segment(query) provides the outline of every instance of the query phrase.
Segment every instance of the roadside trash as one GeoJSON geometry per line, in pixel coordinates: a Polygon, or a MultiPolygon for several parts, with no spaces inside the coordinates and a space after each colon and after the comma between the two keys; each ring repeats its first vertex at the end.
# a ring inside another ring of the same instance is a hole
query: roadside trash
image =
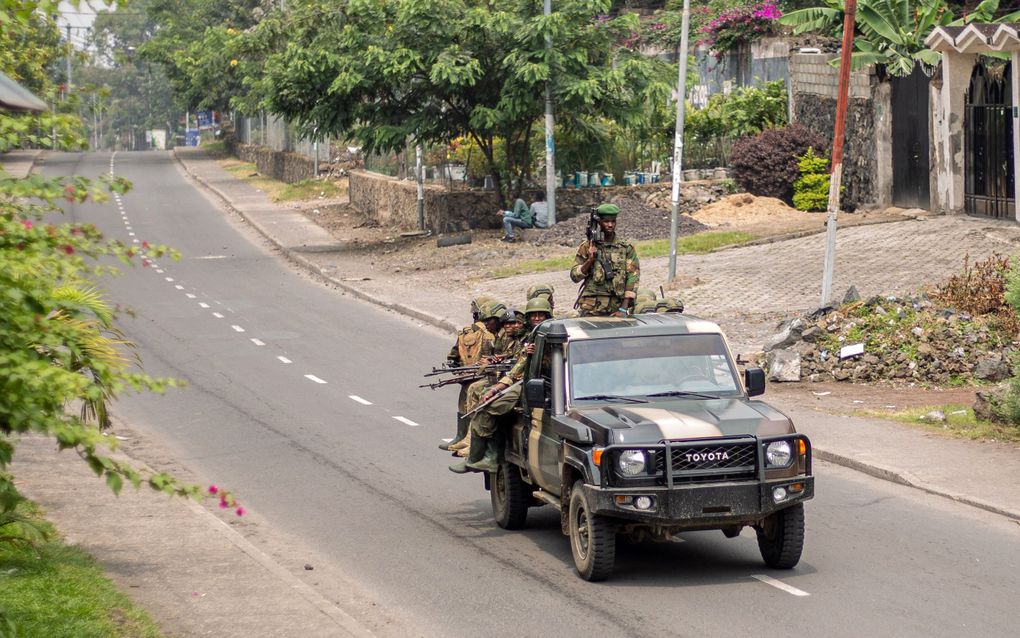
{"type": "Polygon", "coordinates": [[[823,392],[811,392],[816,396],[826,396],[831,394],[831,391],[827,391],[823,392]]]}
{"type": "Polygon", "coordinates": [[[854,356],[860,355],[864,353],[864,343],[858,343],[844,346],[840,350],[840,359],[845,359],[854,356]]]}

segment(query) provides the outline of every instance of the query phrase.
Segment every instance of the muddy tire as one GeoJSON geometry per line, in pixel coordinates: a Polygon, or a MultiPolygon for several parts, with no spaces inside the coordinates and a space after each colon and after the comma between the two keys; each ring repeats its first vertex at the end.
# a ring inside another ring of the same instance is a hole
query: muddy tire
{"type": "Polygon", "coordinates": [[[569,505],[569,535],[572,555],[578,574],[587,581],[596,581],[603,580],[610,575],[614,567],[616,534],[613,525],[604,517],[593,513],[585,496],[581,481],[577,481],[571,490],[569,505]]]}
{"type": "Polygon", "coordinates": [[[766,565],[775,569],[790,569],[797,565],[801,557],[804,540],[804,513],[803,504],[798,504],[779,511],[766,518],[761,526],[755,526],[760,553],[766,565]]]}
{"type": "Polygon", "coordinates": [[[525,527],[530,497],[529,486],[525,483],[517,466],[504,461],[500,463],[497,471],[491,474],[492,483],[490,491],[490,496],[494,518],[501,528],[509,530],[517,530],[525,527]]]}

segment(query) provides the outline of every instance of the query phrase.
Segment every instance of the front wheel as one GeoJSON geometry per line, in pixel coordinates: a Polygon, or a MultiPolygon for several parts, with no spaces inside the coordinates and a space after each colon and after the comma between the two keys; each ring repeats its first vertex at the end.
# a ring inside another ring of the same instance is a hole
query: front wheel
{"type": "Polygon", "coordinates": [[[588,581],[597,581],[605,579],[613,570],[615,559],[615,546],[616,536],[614,528],[607,518],[593,513],[585,496],[582,481],[577,481],[571,490],[569,505],[569,533],[571,548],[576,570],[581,577],[588,581]]]}
{"type": "Polygon", "coordinates": [[[496,472],[492,473],[493,483],[490,493],[492,507],[495,520],[501,528],[509,530],[517,530],[525,527],[529,504],[528,486],[522,478],[520,468],[505,461],[500,463],[496,472]]]}
{"type": "Polygon", "coordinates": [[[797,565],[802,553],[804,538],[804,505],[800,503],[774,513],[766,518],[761,525],[755,527],[759,548],[763,559],[767,566],[777,569],[790,569],[797,565]]]}

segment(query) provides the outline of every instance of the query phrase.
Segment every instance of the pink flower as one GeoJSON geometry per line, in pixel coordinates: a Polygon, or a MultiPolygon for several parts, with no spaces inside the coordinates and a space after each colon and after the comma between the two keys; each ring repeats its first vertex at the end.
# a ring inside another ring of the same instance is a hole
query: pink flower
{"type": "Polygon", "coordinates": [[[219,507],[222,509],[227,509],[229,506],[228,501],[227,503],[226,499],[221,496],[221,501],[220,499],[219,507]]]}
{"type": "Polygon", "coordinates": [[[236,510],[236,515],[240,517],[241,516],[242,516],[246,513],[246,509],[243,507],[238,507],[236,510]]]}
{"type": "Polygon", "coordinates": [[[73,254],[75,252],[73,247],[69,245],[64,245],[63,248],[64,252],[69,255],[73,254]]]}
{"type": "Polygon", "coordinates": [[[214,495],[218,493],[219,492],[219,488],[215,485],[210,485],[208,489],[208,493],[214,495]]]}
{"type": "Polygon", "coordinates": [[[34,225],[32,221],[28,219],[24,219],[23,221],[22,219],[22,224],[26,230],[28,230],[32,229],[34,225]]]}
{"type": "Polygon", "coordinates": [[[141,245],[142,249],[147,250],[150,248],[150,245],[148,241],[142,241],[141,245]]]}

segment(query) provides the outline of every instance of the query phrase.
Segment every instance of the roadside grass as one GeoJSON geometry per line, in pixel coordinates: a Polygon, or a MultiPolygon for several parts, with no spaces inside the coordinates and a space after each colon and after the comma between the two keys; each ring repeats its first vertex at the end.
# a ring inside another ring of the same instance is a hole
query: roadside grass
{"type": "Polygon", "coordinates": [[[224,141],[215,141],[213,142],[203,142],[201,148],[208,154],[214,157],[219,158],[227,157],[228,155],[224,141]]]}
{"type": "Polygon", "coordinates": [[[274,202],[285,202],[313,200],[319,197],[337,197],[345,190],[333,182],[310,179],[301,181],[294,184],[288,184],[265,176],[259,173],[255,164],[241,161],[233,158],[220,159],[221,167],[243,181],[262,191],[274,202]]]}
{"type": "Polygon", "coordinates": [[[978,420],[970,407],[962,404],[940,405],[916,407],[893,411],[855,411],[855,415],[888,419],[921,427],[924,429],[942,433],[958,438],[973,440],[990,440],[1020,442],[1020,428],[978,420]],[[923,417],[934,410],[940,410],[946,415],[946,421],[942,423],[926,421],[923,417]]]}
{"type": "Polygon", "coordinates": [[[36,506],[22,503],[17,512],[39,523],[51,539],[33,547],[22,544],[13,545],[0,543],[0,637],[34,636],[87,638],[126,638],[131,637],[158,638],[163,635],[144,610],[137,607],[105,577],[93,558],[81,549],[63,544],[52,526],[44,520],[36,506]]]}
{"type": "MultiPolygon", "coordinates": [[[[677,242],[677,254],[703,254],[722,247],[746,243],[758,238],[754,235],[741,231],[708,231],[701,233],[680,237],[677,242]]],[[[520,275],[568,269],[573,265],[575,254],[571,253],[562,256],[528,260],[494,270],[489,274],[493,278],[503,278],[520,275]]],[[[634,245],[640,259],[665,256],[669,255],[669,239],[664,239],[636,241],[634,245]]]]}

